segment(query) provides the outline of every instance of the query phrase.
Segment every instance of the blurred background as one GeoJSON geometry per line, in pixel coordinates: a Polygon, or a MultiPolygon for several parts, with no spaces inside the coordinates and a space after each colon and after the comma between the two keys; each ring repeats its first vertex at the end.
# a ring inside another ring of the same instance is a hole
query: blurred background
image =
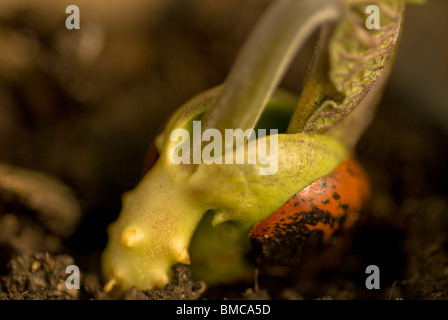
{"type": "MultiPolygon", "coordinates": [[[[164,120],[185,101],[201,91],[222,83],[242,43],[258,17],[270,1],[264,0],[130,0],[63,1],[47,0],[0,0],[0,162],[45,172],[60,179],[73,189],[82,206],[84,217],[80,231],[73,241],[80,251],[92,249],[87,244],[92,235],[100,238],[93,246],[100,251],[106,240],[105,226],[118,217],[122,193],[134,187],[140,179],[146,151],[164,120]],[[76,4],[80,8],[81,30],[65,29],[66,6],[76,4]]],[[[412,136],[408,147],[411,151],[427,144],[418,126],[401,131],[396,127],[410,114],[448,135],[447,87],[448,83],[448,0],[428,0],[426,5],[408,5],[402,39],[394,69],[379,110],[386,124],[379,139],[370,138],[371,146],[365,154],[369,155],[395,135],[404,134],[412,136]]],[[[316,38],[314,34],[284,79],[282,86],[299,93],[316,38]]]]}

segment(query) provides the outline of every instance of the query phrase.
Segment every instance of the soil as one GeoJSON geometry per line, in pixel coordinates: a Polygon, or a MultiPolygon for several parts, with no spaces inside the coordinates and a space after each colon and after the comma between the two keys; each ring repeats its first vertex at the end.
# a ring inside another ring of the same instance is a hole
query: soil
{"type": "MultiPolygon", "coordinates": [[[[140,16],[141,9],[126,13],[134,24],[115,24],[121,8],[111,9],[110,17],[90,16],[83,22],[90,33],[71,33],[63,28],[64,11],[46,20],[45,8],[37,4],[29,9],[11,7],[8,15],[0,15],[0,34],[15,34],[18,38],[8,48],[22,54],[35,45],[40,49],[31,57],[14,60],[0,52],[0,135],[0,191],[0,300],[56,299],[61,300],[112,299],[334,299],[448,299],[448,166],[448,136],[439,123],[415,106],[416,101],[393,83],[386,88],[375,119],[358,144],[356,154],[371,179],[372,196],[365,213],[367,219],[354,235],[350,248],[339,257],[342,263],[309,279],[290,276],[267,276],[263,272],[254,274],[253,281],[220,286],[209,286],[200,279],[192,279],[187,265],[176,265],[173,283],[164,289],[139,291],[134,288],[114,297],[104,293],[99,266],[100,255],[107,241],[106,226],[117,218],[120,211],[122,193],[134,187],[140,179],[146,151],[159,127],[175,108],[198,92],[222,82],[243,39],[267,2],[238,2],[239,11],[235,9],[235,1],[217,4],[189,1],[156,1],[150,18],[140,16]],[[381,272],[380,289],[367,290],[365,282],[368,265],[377,265],[381,272]],[[78,265],[81,273],[80,289],[66,289],[67,265],[78,265]],[[93,46],[89,56],[77,50],[82,43],[93,46]],[[230,29],[228,24],[230,16],[235,20],[230,29]]],[[[312,45],[308,45],[293,66],[283,85],[296,91],[306,72],[306,63],[312,51],[312,45]]]]}

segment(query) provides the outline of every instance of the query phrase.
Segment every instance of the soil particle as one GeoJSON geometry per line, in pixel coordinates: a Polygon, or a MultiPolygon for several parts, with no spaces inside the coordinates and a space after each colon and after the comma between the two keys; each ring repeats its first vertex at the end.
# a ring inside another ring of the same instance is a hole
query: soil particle
{"type": "Polygon", "coordinates": [[[201,297],[201,295],[206,291],[206,284],[203,282],[197,282],[192,280],[189,269],[184,265],[178,264],[173,267],[174,274],[174,278],[172,283],[165,286],[165,288],[161,290],[149,290],[139,291],[134,287],[124,292],[119,298],[127,300],[195,300],[201,297]]]}
{"type": "Polygon", "coordinates": [[[38,252],[40,253],[22,254],[17,256],[9,262],[9,274],[0,278],[1,287],[0,292],[0,300],[73,300],[79,298],[79,290],[75,289],[68,289],[66,285],[66,278],[69,276],[66,273],[66,267],[74,264],[73,258],[68,255],[63,255],[53,256],[47,253],[38,252]]]}

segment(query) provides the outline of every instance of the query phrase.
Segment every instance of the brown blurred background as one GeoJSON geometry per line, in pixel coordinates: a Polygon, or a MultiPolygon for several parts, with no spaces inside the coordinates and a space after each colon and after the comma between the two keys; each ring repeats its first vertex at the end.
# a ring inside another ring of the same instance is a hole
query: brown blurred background
{"type": "MultiPolygon", "coordinates": [[[[265,0],[225,1],[203,0],[62,1],[50,0],[0,0],[0,161],[46,172],[59,178],[73,188],[86,214],[82,239],[96,233],[103,234],[99,247],[105,242],[105,225],[116,218],[119,212],[122,193],[134,187],[140,180],[143,160],[147,149],[159,127],[172,111],[198,92],[219,84],[223,81],[244,39],[269,1],[265,0]],[[81,30],[67,30],[65,26],[65,8],[71,4],[79,5],[81,15],[81,30]]],[[[400,110],[391,114],[399,122],[400,112],[413,113],[428,119],[445,131],[448,127],[448,111],[446,99],[448,79],[448,19],[448,0],[428,0],[426,5],[408,5],[403,36],[393,73],[380,108],[384,110],[400,110]]],[[[312,51],[313,37],[309,44],[298,57],[282,84],[298,94],[312,51]]]]}

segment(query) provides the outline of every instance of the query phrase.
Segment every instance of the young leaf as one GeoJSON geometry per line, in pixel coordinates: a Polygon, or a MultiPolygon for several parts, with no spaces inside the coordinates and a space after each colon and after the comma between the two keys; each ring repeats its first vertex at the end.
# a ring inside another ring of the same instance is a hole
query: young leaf
{"type": "Polygon", "coordinates": [[[335,27],[331,35],[328,29],[323,30],[321,39],[318,45],[312,67],[306,81],[296,110],[289,125],[288,132],[322,133],[332,136],[353,148],[362,133],[372,118],[374,106],[378,100],[383,85],[388,77],[391,65],[391,61],[396,49],[401,28],[404,5],[402,1],[392,0],[388,1],[346,1],[347,8],[345,16],[335,27]],[[379,8],[380,28],[369,30],[366,26],[366,20],[369,15],[366,11],[367,5],[376,4],[379,8]]]}

